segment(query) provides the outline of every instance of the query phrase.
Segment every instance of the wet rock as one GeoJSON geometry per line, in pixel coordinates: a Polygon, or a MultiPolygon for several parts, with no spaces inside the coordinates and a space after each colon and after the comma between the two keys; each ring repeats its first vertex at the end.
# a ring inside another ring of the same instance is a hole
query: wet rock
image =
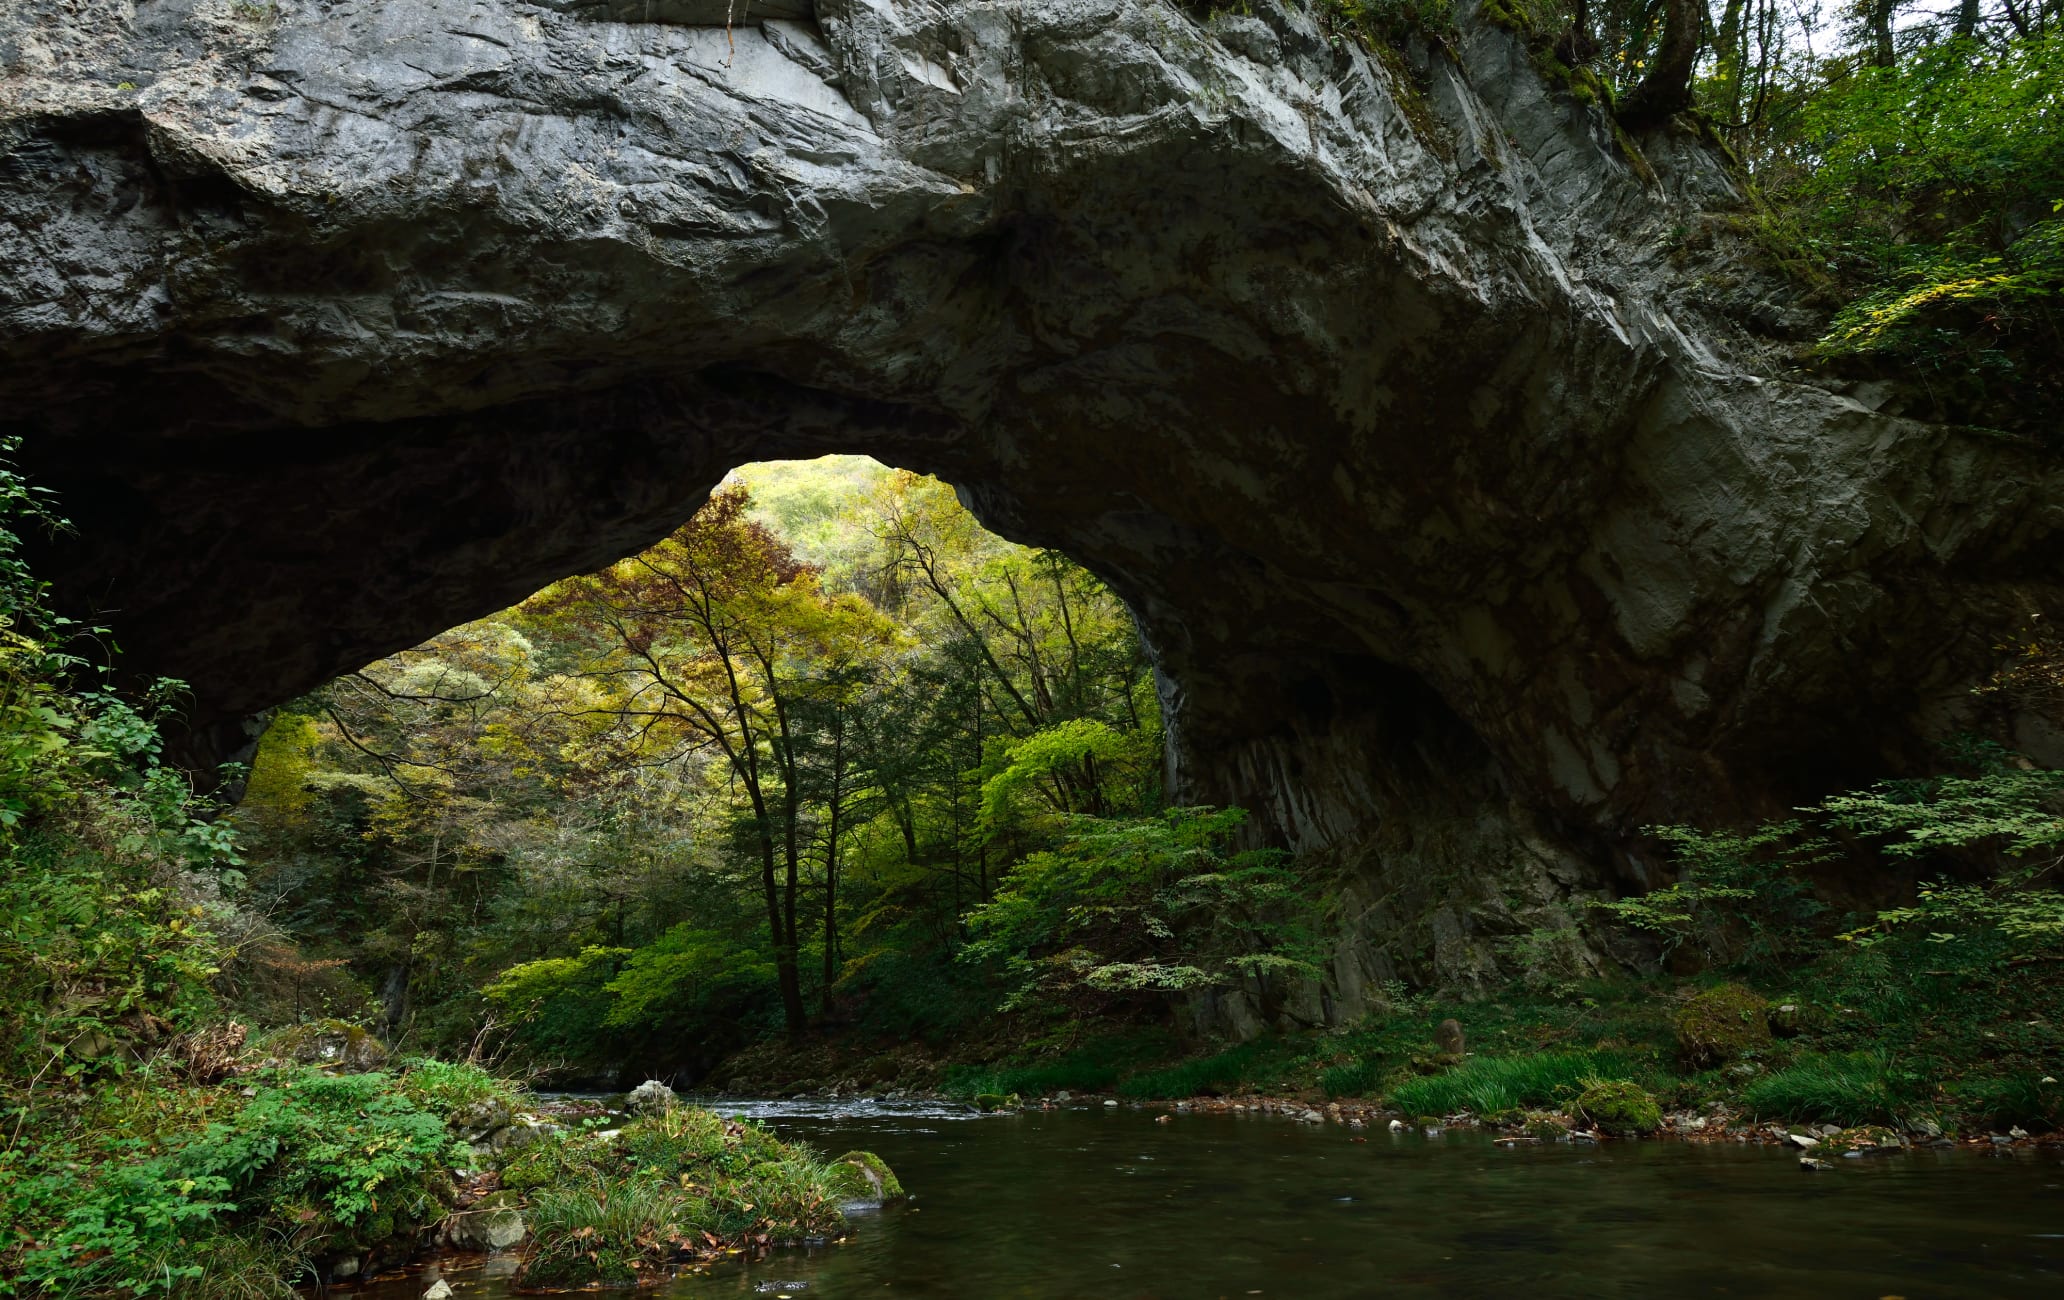
{"type": "Polygon", "coordinates": [[[1810,1150],[1819,1146],[1820,1142],[1817,1138],[1797,1133],[1791,1133],[1787,1135],[1787,1140],[1796,1147],[1803,1150],[1810,1150]]]}
{"type": "Polygon", "coordinates": [[[1833,1167],[1829,1162],[1809,1156],[1802,1156],[1799,1160],[1799,1166],[1802,1171],[1813,1172],[1826,1170],[1833,1167]]]}
{"type": "Polygon", "coordinates": [[[515,1192],[499,1191],[489,1195],[473,1206],[448,1216],[443,1226],[443,1235],[447,1244],[458,1250],[497,1252],[512,1250],[521,1244],[529,1233],[521,1211],[521,1198],[515,1192]]]}
{"type": "Polygon", "coordinates": [[[425,1289],[421,1296],[420,1300],[452,1300],[454,1291],[448,1282],[440,1278],[425,1289]]]}
{"type": "Polygon", "coordinates": [[[887,1164],[877,1155],[864,1151],[849,1151],[832,1162],[842,1193],[856,1201],[880,1202],[905,1196],[905,1190],[887,1164]]]}
{"type": "Polygon", "coordinates": [[[486,1141],[492,1133],[512,1123],[513,1112],[505,1099],[490,1096],[468,1104],[453,1113],[447,1122],[450,1129],[464,1140],[471,1142],[486,1141]]]}
{"type": "Polygon", "coordinates": [[[511,1153],[522,1149],[541,1139],[563,1133],[565,1127],[532,1115],[515,1116],[511,1123],[493,1132],[485,1142],[489,1150],[496,1153],[511,1153]]]}

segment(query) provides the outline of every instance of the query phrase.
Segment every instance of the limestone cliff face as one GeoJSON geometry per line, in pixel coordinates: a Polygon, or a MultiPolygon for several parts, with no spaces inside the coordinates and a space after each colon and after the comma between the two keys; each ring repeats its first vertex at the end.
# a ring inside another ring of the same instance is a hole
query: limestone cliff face
{"type": "Polygon", "coordinates": [[[947,478],[997,531],[1064,550],[1107,577],[1136,609],[1165,673],[1177,789],[1192,800],[1247,802],[1290,843],[1340,860],[1342,944],[1334,980],[1301,1014],[1352,1009],[1389,977],[1467,982],[1491,969],[1498,938],[1575,915],[1571,895],[1649,879],[1641,824],[1765,812],[1832,783],[1917,763],[1915,739],[1962,727],[1999,642],[2059,597],[2057,470],[2009,440],[1913,422],[1779,373],[1775,341],[1799,328],[1781,295],[1729,252],[1725,216],[1741,202],[1723,166],[1688,133],[1619,142],[1604,116],[1543,84],[1518,39],[1480,21],[1404,55],[1368,46],[1298,5],[1259,0],[1241,17],[1155,0],[759,0],[727,31],[722,0],[14,0],[0,19],[0,419],[81,527],[48,563],[70,601],[107,610],[135,666],[194,684],[198,749],[232,747],[240,720],[326,677],[650,541],[688,515],[727,468],[744,460],[856,450],[947,478]]]}

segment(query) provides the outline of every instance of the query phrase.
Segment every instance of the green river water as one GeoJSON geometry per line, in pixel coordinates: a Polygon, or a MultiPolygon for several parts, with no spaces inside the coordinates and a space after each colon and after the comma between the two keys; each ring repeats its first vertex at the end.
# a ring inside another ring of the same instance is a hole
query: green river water
{"type": "MultiPolygon", "coordinates": [[[[1801,1173],[1796,1156],[1774,1148],[1656,1142],[1498,1147],[1482,1134],[1396,1135],[1245,1115],[1181,1115],[1162,1125],[1151,1111],[1098,1107],[977,1118],[947,1108],[811,1103],[719,1103],[719,1110],[762,1116],[780,1134],[834,1152],[860,1146],[881,1153],[915,1195],[910,1204],[857,1214],[847,1243],[786,1252],[667,1286],[665,1300],[747,1295],[829,1297],[1494,1297],[1517,1300],[1557,1297],[2064,1297],[2064,1162],[2043,1154],[1934,1150],[1838,1163],[1826,1173],[1801,1173]]],[[[509,1261],[458,1257],[438,1265],[460,1300],[508,1296],[509,1261]]],[[[415,1300],[430,1275],[369,1288],[375,1300],[415,1300]]]]}

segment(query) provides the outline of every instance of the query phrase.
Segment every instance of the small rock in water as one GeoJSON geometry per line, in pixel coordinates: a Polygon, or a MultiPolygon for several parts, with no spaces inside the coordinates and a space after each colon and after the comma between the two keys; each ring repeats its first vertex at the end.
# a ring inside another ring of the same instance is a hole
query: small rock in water
{"type": "Polygon", "coordinates": [[[790,1294],[804,1291],[810,1284],[806,1281],[766,1281],[755,1284],[755,1293],[768,1294],[790,1294]]]}
{"type": "Polygon", "coordinates": [[[1787,1135],[1788,1140],[1797,1147],[1803,1150],[1809,1150],[1819,1145],[1819,1139],[1801,1134],[1793,1133],[1787,1135]]]}
{"type": "Polygon", "coordinates": [[[423,1292],[421,1300],[450,1300],[454,1293],[448,1282],[439,1279],[423,1292]]]}
{"type": "Polygon", "coordinates": [[[1389,1121],[1388,1128],[1390,1132],[1397,1133],[1406,1131],[1408,1127],[1404,1122],[1398,1119],[1393,1119],[1389,1121]]]}
{"type": "Polygon", "coordinates": [[[1156,1118],[1154,1122],[1164,1124],[1171,1123],[1173,1119],[1173,1115],[1164,1113],[1156,1118]]]}
{"type": "Polygon", "coordinates": [[[1799,1165],[1802,1171],[1811,1172],[1825,1170],[1833,1167],[1828,1162],[1809,1156],[1800,1156],[1799,1165]]]}
{"type": "Polygon", "coordinates": [[[1117,1100],[1113,1099],[1106,1099],[1102,1104],[1106,1107],[1117,1107],[1119,1104],[1117,1100]]]}

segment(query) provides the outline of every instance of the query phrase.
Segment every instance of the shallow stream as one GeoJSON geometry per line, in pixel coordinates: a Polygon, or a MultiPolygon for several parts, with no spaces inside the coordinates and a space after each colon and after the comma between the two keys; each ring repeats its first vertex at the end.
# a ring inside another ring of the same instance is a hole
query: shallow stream
{"type": "MultiPolygon", "coordinates": [[[[1802,1174],[1795,1155],[1773,1148],[1660,1141],[1504,1147],[1477,1133],[1391,1135],[1259,1116],[1182,1114],[1158,1124],[1154,1112],[1100,1106],[989,1117],[943,1106],[795,1101],[717,1104],[831,1153],[862,1147],[883,1155],[915,1197],[908,1205],[858,1214],[846,1244],[786,1252],[667,1286],[664,1300],[725,1296],[880,1297],[1461,1297],[1540,1300],[1550,1297],[2064,1297],[2064,1162],[2033,1152],[1920,1151],[1893,1157],[1841,1161],[1829,1172],[1802,1174]]],[[[458,1300],[509,1296],[506,1262],[460,1258],[444,1264],[458,1300]]],[[[426,1281],[421,1277],[368,1289],[375,1300],[416,1300],[426,1281]]]]}

